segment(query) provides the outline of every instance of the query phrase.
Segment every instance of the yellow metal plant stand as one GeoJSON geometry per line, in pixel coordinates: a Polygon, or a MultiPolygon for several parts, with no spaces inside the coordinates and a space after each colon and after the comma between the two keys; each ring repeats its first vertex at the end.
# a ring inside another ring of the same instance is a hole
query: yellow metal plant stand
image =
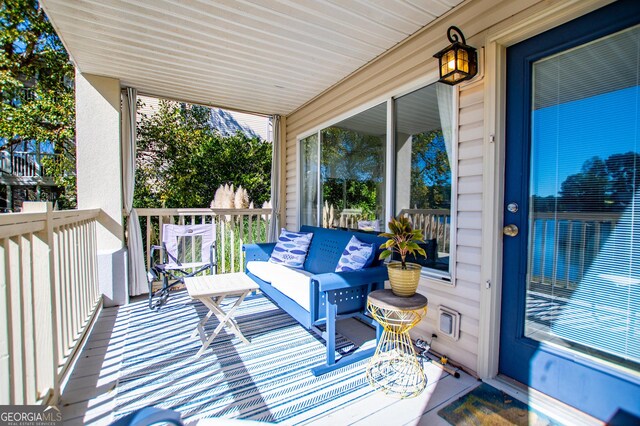
{"type": "Polygon", "coordinates": [[[370,293],[368,297],[367,306],[376,321],[384,328],[378,343],[375,354],[369,362],[366,372],[367,379],[374,388],[390,395],[405,398],[416,396],[426,387],[427,380],[421,364],[417,358],[409,332],[420,321],[427,311],[427,298],[419,294],[408,297],[395,296],[391,290],[378,290],[370,293]]]}

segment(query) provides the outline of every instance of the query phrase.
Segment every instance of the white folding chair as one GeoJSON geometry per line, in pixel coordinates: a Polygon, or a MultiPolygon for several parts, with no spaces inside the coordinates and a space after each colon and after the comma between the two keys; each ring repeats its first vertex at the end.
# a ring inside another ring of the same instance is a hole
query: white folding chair
{"type": "Polygon", "coordinates": [[[217,273],[216,257],[215,230],[215,224],[179,225],[163,224],[162,246],[152,246],[150,256],[152,264],[148,272],[149,290],[149,309],[158,309],[167,301],[170,288],[179,283],[184,283],[184,278],[194,276],[208,270],[212,274],[217,273]],[[162,288],[153,291],[153,282],[162,280],[162,288]],[[162,253],[161,259],[156,263],[155,254],[160,249],[162,253]]]}

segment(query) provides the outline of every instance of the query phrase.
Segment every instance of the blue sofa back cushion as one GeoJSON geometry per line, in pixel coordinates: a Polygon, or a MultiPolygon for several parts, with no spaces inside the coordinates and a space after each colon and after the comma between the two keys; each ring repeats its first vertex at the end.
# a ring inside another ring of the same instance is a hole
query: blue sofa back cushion
{"type": "Polygon", "coordinates": [[[352,236],[346,247],[344,249],[337,266],[334,272],[342,272],[360,270],[373,261],[372,256],[374,254],[375,250],[374,244],[370,243],[365,243],[359,240],[356,236],[352,236]]]}
{"type": "Polygon", "coordinates": [[[268,262],[282,264],[289,267],[296,268],[302,268],[308,251],[309,245],[313,237],[313,233],[297,232],[291,232],[282,227],[280,235],[268,262]]]}
{"type": "Polygon", "coordinates": [[[380,263],[379,259],[379,255],[382,250],[378,247],[387,240],[374,234],[365,233],[356,231],[347,231],[321,228],[312,226],[305,225],[301,227],[300,232],[307,233],[313,233],[313,239],[311,243],[307,257],[304,264],[304,269],[315,274],[334,272],[341,256],[351,237],[356,236],[361,242],[373,244],[375,249],[365,265],[365,267],[376,266],[380,263]]]}

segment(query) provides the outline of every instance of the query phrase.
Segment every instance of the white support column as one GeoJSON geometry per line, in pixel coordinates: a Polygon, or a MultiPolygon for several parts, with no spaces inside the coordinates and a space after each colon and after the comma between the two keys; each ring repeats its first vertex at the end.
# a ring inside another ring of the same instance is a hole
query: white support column
{"type": "Polygon", "coordinates": [[[127,303],[128,293],[126,251],[124,243],[124,230],[123,209],[120,114],[121,109],[120,86],[119,80],[76,72],[76,140],[78,208],[101,208],[102,212],[97,231],[99,286],[104,299],[104,306],[113,306],[127,303]]]}

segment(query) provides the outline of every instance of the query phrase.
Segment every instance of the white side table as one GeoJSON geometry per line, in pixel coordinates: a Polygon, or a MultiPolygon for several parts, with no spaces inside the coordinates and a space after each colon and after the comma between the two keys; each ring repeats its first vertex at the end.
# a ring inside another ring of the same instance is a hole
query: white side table
{"type": "Polygon", "coordinates": [[[247,294],[260,288],[257,284],[243,272],[185,278],[185,284],[190,297],[200,301],[210,310],[207,314],[198,324],[191,337],[200,336],[202,347],[195,356],[201,356],[218,334],[225,327],[245,343],[249,343],[240,330],[233,316],[247,294]],[[213,314],[219,320],[219,324],[208,338],[205,333],[204,326],[213,314]],[[231,308],[226,312],[221,309],[220,304],[227,296],[239,296],[231,308]]]}

